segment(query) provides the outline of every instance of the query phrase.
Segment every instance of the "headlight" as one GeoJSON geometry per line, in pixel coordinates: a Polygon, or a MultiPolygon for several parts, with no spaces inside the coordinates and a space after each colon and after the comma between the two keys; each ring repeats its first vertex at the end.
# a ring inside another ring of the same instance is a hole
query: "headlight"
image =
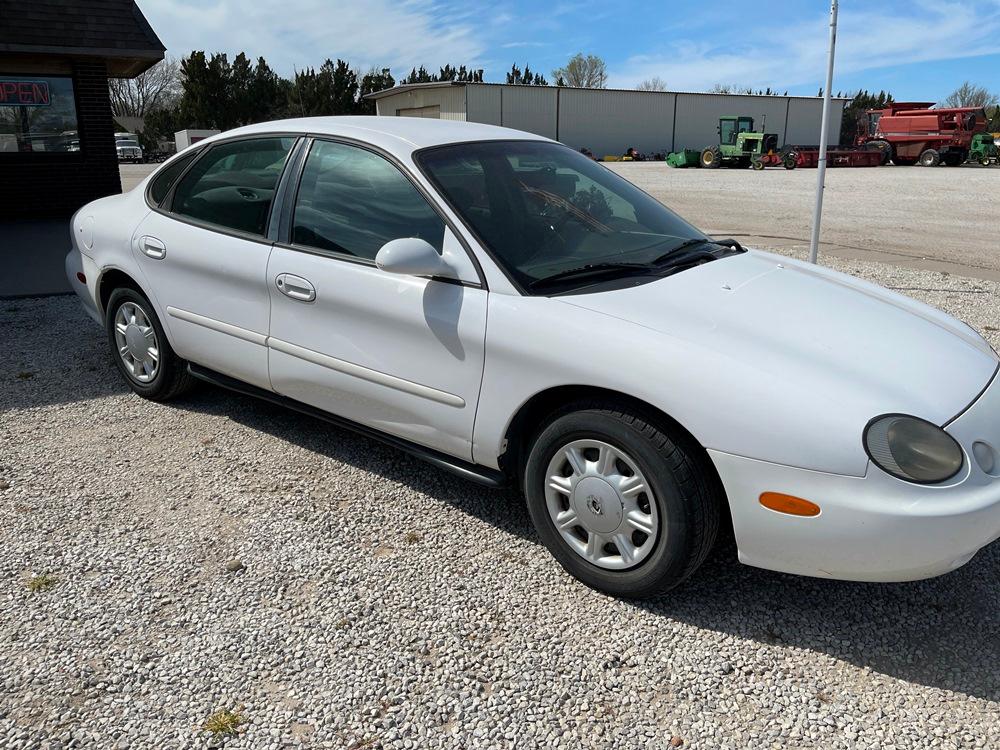
{"type": "Polygon", "coordinates": [[[963,453],[958,443],[940,427],[920,418],[899,414],[888,414],[873,419],[866,427],[863,438],[866,451],[874,463],[891,475],[907,481],[926,484],[942,482],[954,476],[963,466],[963,453]]]}

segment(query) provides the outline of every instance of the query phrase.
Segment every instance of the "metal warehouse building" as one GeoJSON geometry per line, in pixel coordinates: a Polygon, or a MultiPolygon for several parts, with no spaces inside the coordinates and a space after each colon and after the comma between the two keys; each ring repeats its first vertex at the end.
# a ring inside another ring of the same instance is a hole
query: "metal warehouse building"
{"type": "MultiPolygon", "coordinates": [[[[498,125],[528,131],[563,142],[574,148],[590,148],[596,155],[621,154],[630,145],[644,153],[675,151],[685,148],[699,149],[718,141],[717,124],[722,115],[748,115],[755,118],[756,129],[778,134],[780,144],[814,145],[819,142],[823,100],[817,97],[769,96],[643,91],[476,83],[442,82],[401,85],[368,96],[376,101],[378,115],[428,117],[498,125]]],[[[830,119],[832,137],[837,138],[846,99],[834,99],[830,119]]]]}

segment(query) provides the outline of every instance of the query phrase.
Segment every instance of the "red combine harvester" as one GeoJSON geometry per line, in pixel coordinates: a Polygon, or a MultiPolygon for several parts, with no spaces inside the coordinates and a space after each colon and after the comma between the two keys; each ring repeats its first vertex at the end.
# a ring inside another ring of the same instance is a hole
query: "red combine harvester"
{"type": "Polygon", "coordinates": [[[967,160],[973,136],[987,131],[987,119],[983,107],[968,107],[932,109],[934,102],[896,102],[883,109],[867,111],[860,119],[855,145],[881,152],[883,164],[890,160],[898,165],[936,166],[941,163],[951,166],[958,166],[967,160]]]}

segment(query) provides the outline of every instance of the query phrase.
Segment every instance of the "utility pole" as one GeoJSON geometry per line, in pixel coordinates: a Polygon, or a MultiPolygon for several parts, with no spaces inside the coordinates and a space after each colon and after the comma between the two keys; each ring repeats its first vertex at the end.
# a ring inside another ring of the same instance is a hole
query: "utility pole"
{"type": "Polygon", "coordinates": [[[817,188],[810,245],[810,255],[809,259],[812,264],[817,262],[821,218],[825,185],[829,121],[829,117],[831,106],[831,91],[833,83],[837,22],[838,18],[838,0],[832,0],[830,14],[828,64],[824,91],[818,163],[817,188]]]}

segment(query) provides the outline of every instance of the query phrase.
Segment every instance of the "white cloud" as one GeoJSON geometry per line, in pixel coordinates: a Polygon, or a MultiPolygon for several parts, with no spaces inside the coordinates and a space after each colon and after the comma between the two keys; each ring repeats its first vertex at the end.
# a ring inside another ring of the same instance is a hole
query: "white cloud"
{"type": "Polygon", "coordinates": [[[364,2],[336,3],[325,0],[205,0],[199,3],[188,0],[140,0],[140,6],[171,55],[182,56],[195,49],[264,56],[270,65],[283,75],[290,75],[293,69],[319,65],[328,57],[345,59],[361,69],[374,65],[391,66],[399,73],[415,65],[476,64],[487,47],[476,23],[465,16],[461,6],[430,0],[368,0],[364,2]]]}
{"type": "MultiPolygon", "coordinates": [[[[663,77],[673,90],[706,90],[716,83],[737,83],[757,87],[785,88],[806,84],[818,85],[825,75],[829,19],[825,14],[807,22],[776,27],[740,28],[738,40],[716,39],[711,43],[676,42],[666,52],[633,56],[611,70],[609,86],[631,87],[641,80],[655,76],[663,77]],[[747,39],[760,39],[758,43],[739,43],[747,39]]],[[[844,74],[896,65],[996,54],[1000,24],[1000,14],[995,1],[985,4],[912,2],[905,12],[841,10],[838,27],[836,72],[844,74]]]]}

